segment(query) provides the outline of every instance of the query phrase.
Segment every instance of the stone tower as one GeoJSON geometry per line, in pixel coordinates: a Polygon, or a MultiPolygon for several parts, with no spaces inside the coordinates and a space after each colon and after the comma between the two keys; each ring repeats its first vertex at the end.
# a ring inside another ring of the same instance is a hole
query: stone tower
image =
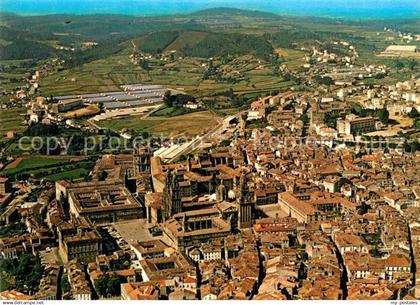
{"type": "Polygon", "coordinates": [[[180,189],[177,180],[177,175],[175,171],[169,171],[166,176],[165,186],[163,192],[163,220],[165,221],[171,219],[173,215],[182,211],[180,189]]]}
{"type": "Polygon", "coordinates": [[[216,193],[216,199],[218,202],[225,201],[227,197],[226,187],[224,186],[223,181],[223,179],[218,187],[217,186],[216,193]]]}
{"type": "Polygon", "coordinates": [[[239,208],[238,227],[242,229],[243,228],[250,228],[252,225],[252,195],[249,190],[247,182],[246,174],[242,173],[240,178],[239,189],[239,193],[237,197],[239,208]]]}
{"type": "Polygon", "coordinates": [[[142,146],[137,148],[137,153],[135,154],[134,163],[134,167],[138,169],[139,172],[150,172],[150,160],[152,156],[152,154],[149,148],[144,146],[142,146]]]}

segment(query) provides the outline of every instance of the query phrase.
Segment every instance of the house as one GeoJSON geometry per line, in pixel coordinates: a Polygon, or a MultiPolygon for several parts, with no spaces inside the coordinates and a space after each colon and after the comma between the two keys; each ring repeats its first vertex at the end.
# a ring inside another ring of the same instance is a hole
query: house
{"type": "Polygon", "coordinates": [[[410,273],[411,271],[411,263],[409,258],[404,255],[400,254],[391,254],[385,261],[385,270],[387,274],[387,277],[391,279],[398,273],[410,273]]]}
{"type": "Polygon", "coordinates": [[[195,300],[197,299],[194,292],[187,289],[181,289],[170,293],[168,297],[169,300],[195,300]]]}
{"type": "Polygon", "coordinates": [[[351,233],[341,232],[333,232],[332,234],[332,238],[339,250],[342,255],[347,252],[367,253],[368,251],[367,245],[362,239],[360,236],[351,233]]]}
{"type": "Polygon", "coordinates": [[[361,279],[366,279],[370,278],[377,279],[385,279],[384,259],[376,259],[372,257],[366,253],[350,252],[346,252],[343,256],[344,260],[344,264],[346,268],[348,276],[350,282],[357,281],[361,279]]]}
{"type": "Polygon", "coordinates": [[[201,248],[201,251],[203,255],[203,259],[206,261],[218,260],[222,258],[222,250],[220,246],[207,245],[203,245],[201,248]]]}
{"type": "Polygon", "coordinates": [[[12,139],[10,138],[15,138],[17,134],[17,132],[13,130],[9,130],[6,135],[7,138],[12,139]]]}
{"type": "Polygon", "coordinates": [[[217,288],[209,285],[202,285],[200,289],[201,289],[201,300],[207,300],[205,301],[212,300],[217,300],[218,293],[217,288]]]}
{"type": "Polygon", "coordinates": [[[69,282],[71,287],[71,294],[74,300],[81,301],[91,300],[92,292],[83,270],[83,266],[75,259],[70,261],[69,261],[67,266],[69,282]]]}
{"type": "Polygon", "coordinates": [[[2,195],[6,194],[11,193],[12,189],[12,184],[10,179],[6,177],[0,177],[0,195],[2,195]]]}
{"type": "Polygon", "coordinates": [[[158,240],[149,240],[147,241],[143,241],[131,246],[132,249],[136,255],[138,260],[149,258],[155,258],[164,257],[165,255],[165,249],[168,248],[162,241],[158,240]]]}
{"type": "Polygon", "coordinates": [[[121,300],[158,300],[161,294],[161,288],[159,284],[154,282],[148,282],[142,283],[137,282],[133,283],[125,283],[121,284],[121,300]]]}
{"type": "Polygon", "coordinates": [[[122,283],[123,282],[131,283],[136,282],[136,270],[134,269],[123,269],[125,270],[120,270],[104,272],[96,270],[89,273],[91,281],[95,287],[95,285],[96,281],[102,276],[105,274],[109,274],[107,275],[112,276],[114,275],[121,279],[122,283]]]}
{"type": "Polygon", "coordinates": [[[383,198],[384,198],[385,202],[389,204],[392,207],[400,211],[414,205],[414,200],[411,199],[407,196],[402,193],[398,192],[389,192],[391,193],[386,193],[383,198]]]}
{"type": "Polygon", "coordinates": [[[204,103],[200,100],[198,101],[189,101],[183,105],[183,107],[191,110],[195,110],[200,109],[204,107],[204,103]]]}
{"type": "Polygon", "coordinates": [[[0,300],[4,301],[8,300],[13,301],[19,301],[30,300],[32,299],[31,296],[25,294],[15,290],[7,290],[0,292],[0,300]]]}
{"type": "Polygon", "coordinates": [[[326,219],[324,212],[317,209],[311,204],[297,198],[290,192],[284,192],[278,194],[279,203],[282,210],[286,213],[292,217],[297,219],[299,223],[300,222],[307,223],[313,222],[322,221],[326,219]]]}

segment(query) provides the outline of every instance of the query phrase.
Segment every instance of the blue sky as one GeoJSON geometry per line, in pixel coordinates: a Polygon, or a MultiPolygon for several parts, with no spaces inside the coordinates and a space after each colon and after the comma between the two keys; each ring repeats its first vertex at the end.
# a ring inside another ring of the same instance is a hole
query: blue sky
{"type": "Polygon", "coordinates": [[[154,15],[180,13],[185,13],[213,7],[232,7],[267,11],[287,15],[311,15],[318,16],[366,18],[419,17],[419,0],[0,0],[0,11],[29,15],[34,14],[38,15],[43,14],[66,13],[75,14],[98,13],[114,13],[134,15],[154,15]]]}

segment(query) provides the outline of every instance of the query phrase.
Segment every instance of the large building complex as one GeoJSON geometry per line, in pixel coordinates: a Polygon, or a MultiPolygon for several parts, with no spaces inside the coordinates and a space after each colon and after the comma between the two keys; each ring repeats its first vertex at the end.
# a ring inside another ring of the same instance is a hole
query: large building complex
{"type": "Polygon", "coordinates": [[[137,219],[143,216],[142,209],[140,204],[123,184],[111,180],[103,182],[102,181],[86,183],[82,183],[71,185],[61,185],[57,188],[63,188],[67,196],[69,205],[70,212],[74,218],[78,218],[85,217],[93,223],[102,223],[120,221],[118,220],[137,219]]]}
{"type": "Polygon", "coordinates": [[[337,120],[337,128],[339,133],[349,135],[355,135],[372,132],[376,130],[376,120],[371,117],[356,117],[352,115],[348,115],[345,120],[337,120]]]}

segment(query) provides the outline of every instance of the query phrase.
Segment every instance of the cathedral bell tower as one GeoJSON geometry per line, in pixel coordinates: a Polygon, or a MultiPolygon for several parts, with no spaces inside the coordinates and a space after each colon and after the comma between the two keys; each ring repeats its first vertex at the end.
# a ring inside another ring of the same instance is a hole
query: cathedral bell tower
{"type": "Polygon", "coordinates": [[[223,183],[223,179],[222,178],[220,185],[217,187],[216,192],[216,200],[219,202],[225,201],[227,198],[227,194],[226,189],[223,183]]]}
{"type": "Polygon", "coordinates": [[[247,182],[246,174],[242,172],[240,179],[239,192],[239,196],[237,196],[237,202],[239,206],[238,227],[242,229],[246,228],[250,228],[252,225],[252,195],[249,190],[247,182]]]}
{"type": "Polygon", "coordinates": [[[163,193],[163,220],[165,221],[171,219],[174,214],[181,212],[182,209],[181,204],[181,196],[179,188],[177,179],[177,175],[175,171],[169,171],[166,175],[166,179],[164,188],[163,193]]]}

